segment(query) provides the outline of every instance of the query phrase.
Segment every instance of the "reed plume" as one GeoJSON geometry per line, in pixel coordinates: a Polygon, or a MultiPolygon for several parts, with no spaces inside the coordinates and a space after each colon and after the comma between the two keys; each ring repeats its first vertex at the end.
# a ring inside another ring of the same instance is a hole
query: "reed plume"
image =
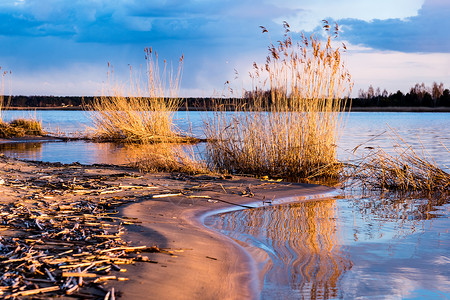
{"type": "MultiPolygon", "coordinates": [[[[246,100],[235,104],[235,111],[227,111],[225,107],[218,106],[213,118],[208,118],[205,123],[205,132],[210,142],[207,148],[208,163],[212,168],[233,173],[265,175],[276,177],[308,178],[315,175],[320,169],[320,175],[337,175],[339,166],[336,156],[336,145],[343,122],[346,98],[352,87],[351,77],[342,60],[340,48],[333,49],[331,35],[324,43],[315,34],[309,38],[302,34],[300,40],[296,42],[292,40],[289,25],[284,22],[285,36],[277,45],[271,43],[265,64],[260,66],[254,63],[254,69],[251,75],[255,86],[246,100]]],[[[263,32],[269,32],[263,26],[263,32]]]]}
{"type": "MultiPolygon", "coordinates": [[[[364,188],[392,190],[407,192],[429,192],[448,193],[450,189],[450,174],[442,169],[428,153],[423,145],[419,149],[415,149],[411,146],[392,129],[391,137],[393,144],[394,153],[389,153],[380,148],[376,148],[370,149],[370,152],[359,159],[357,163],[350,165],[349,172],[346,177],[362,180],[364,188]]],[[[447,148],[448,155],[450,152],[447,148]]]]}
{"type": "Polygon", "coordinates": [[[94,125],[92,138],[103,141],[114,141],[130,143],[161,142],[179,142],[190,141],[189,137],[182,136],[175,127],[173,123],[173,116],[180,103],[178,92],[182,69],[183,57],[180,58],[176,74],[167,69],[167,61],[164,61],[164,68],[160,71],[157,53],[150,48],[145,48],[145,58],[147,63],[146,84],[143,88],[139,82],[131,82],[129,96],[125,96],[123,89],[116,85],[109,90],[109,95],[105,95],[95,99],[88,111],[94,125]]]}

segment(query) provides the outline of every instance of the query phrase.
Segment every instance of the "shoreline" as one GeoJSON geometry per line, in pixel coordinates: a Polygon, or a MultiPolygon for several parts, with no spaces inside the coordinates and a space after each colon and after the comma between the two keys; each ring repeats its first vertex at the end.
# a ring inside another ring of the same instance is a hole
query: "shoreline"
{"type": "MultiPolygon", "coordinates": [[[[119,213],[114,219],[122,220],[116,232],[108,230],[111,240],[117,240],[131,247],[141,247],[161,250],[127,255],[134,263],[125,265],[118,270],[110,270],[111,279],[102,283],[98,289],[119,291],[116,296],[122,295],[121,299],[145,298],[145,296],[179,299],[244,298],[255,298],[261,284],[254,261],[244,249],[229,238],[202,225],[205,215],[239,206],[262,205],[274,200],[272,204],[294,196],[325,194],[336,190],[324,186],[267,181],[249,177],[195,176],[163,173],[143,174],[133,169],[115,165],[92,165],[49,163],[18,160],[0,156],[0,183],[1,206],[15,208],[15,204],[24,205],[32,211],[40,211],[40,206],[55,207],[54,211],[46,212],[46,215],[64,213],[59,206],[70,208],[69,203],[90,203],[95,206],[109,207],[109,214],[119,213]]],[[[0,227],[3,242],[11,238],[33,247],[37,243],[24,236],[22,230],[3,223],[0,227]]],[[[43,233],[39,243],[46,247],[45,232],[50,224],[43,215],[38,227],[32,229],[34,235],[43,233]]],[[[71,248],[64,239],[61,243],[61,255],[71,248]]],[[[80,286],[81,294],[89,292],[90,286],[80,286]]],[[[58,289],[56,295],[68,293],[58,289]]],[[[2,287],[2,293],[7,293],[8,287],[2,287]]],[[[60,276],[56,267],[54,276],[60,276]]],[[[93,251],[100,251],[95,245],[93,251]]],[[[102,275],[91,274],[94,278],[102,275]]],[[[4,213],[1,218],[9,218],[4,213]]],[[[73,224],[68,227],[79,228],[73,224]]]]}
{"type": "MultiPolygon", "coordinates": [[[[415,112],[419,113],[424,112],[428,112],[446,113],[450,112],[450,107],[427,107],[417,106],[419,107],[411,106],[388,106],[384,107],[380,106],[369,106],[367,107],[351,107],[350,112],[415,112]]],[[[57,106],[53,107],[9,107],[4,109],[4,111],[23,111],[27,110],[38,111],[59,110],[68,111],[86,111],[81,107],[75,106],[71,107],[67,106],[57,106]]],[[[213,111],[203,107],[185,107],[183,106],[178,109],[178,111],[213,111]]],[[[348,107],[344,110],[348,113],[348,107]]],[[[234,112],[234,109],[230,110],[234,112]]]]}
{"type": "Polygon", "coordinates": [[[141,220],[147,234],[133,233],[129,235],[129,240],[135,243],[150,235],[158,235],[165,243],[165,248],[179,251],[175,260],[167,258],[162,262],[168,266],[162,271],[157,271],[151,266],[134,267],[137,274],[142,279],[138,282],[121,284],[121,290],[132,299],[141,295],[147,291],[144,280],[145,274],[151,274],[152,294],[157,298],[161,297],[173,299],[234,299],[238,298],[253,299],[259,299],[264,277],[259,267],[261,262],[249,252],[247,247],[218,232],[204,224],[204,219],[210,215],[242,209],[266,206],[261,200],[274,198],[271,205],[277,205],[301,201],[309,201],[332,197],[337,190],[316,185],[297,184],[288,188],[286,186],[269,191],[255,191],[253,198],[221,195],[222,200],[227,202],[217,202],[212,205],[204,203],[191,206],[180,199],[173,198],[170,202],[162,206],[154,201],[148,200],[138,203],[132,203],[121,209],[121,213],[125,216],[141,220]],[[154,219],[154,215],[167,215],[173,215],[163,222],[154,219]],[[145,214],[150,211],[150,215],[145,214]]]}

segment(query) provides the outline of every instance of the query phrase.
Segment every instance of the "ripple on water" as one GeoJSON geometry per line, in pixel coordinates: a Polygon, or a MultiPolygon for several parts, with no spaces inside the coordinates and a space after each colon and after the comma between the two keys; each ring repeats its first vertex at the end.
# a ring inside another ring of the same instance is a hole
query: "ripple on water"
{"type": "Polygon", "coordinates": [[[335,199],[237,211],[208,217],[205,221],[206,225],[215,229],[246,245],[250,249],[256,247],[265,251],[270,259],[258,262],[263,277],[262,299],[323,299],[364,297],[377,299],[389,297],[394,299],[435,298],[450,297],[450,212],[447,198],[433,204],[424,199],[398,198],[349,198],[335,199]]]}

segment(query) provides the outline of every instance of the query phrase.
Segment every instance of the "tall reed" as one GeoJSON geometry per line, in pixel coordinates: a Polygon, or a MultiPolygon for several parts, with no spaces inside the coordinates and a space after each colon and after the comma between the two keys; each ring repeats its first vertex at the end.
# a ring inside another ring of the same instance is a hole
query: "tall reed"
{"type": "MultiPolygon", "coordinates": [[[[358,179],[363,183],[363,188],[374,189],[381,189],[408,192],[449,193],[450,189],[450,174],[439,167],[432,157],[428,154],[423,144],[420,149],[414,149],[392,129],[393,134],[391,136],[395,153],[388,153],[380,148],[375,148],[350,167],[348,177],[358,179]]],[[[448,155],[450,152],[447,148],[448,155]]]]}
{"type": "Polygon", "coordinates": [[[129,158],[131,161],[130,165],[137,168],[142,172],[173,172],[191,174],[206,174],[211,173],[208,169],[205,162],[199,158],[199,157],[195,152],[192,145],[167,143],[160,143],[156,144],[129,145],[134,148],[130,151],[129,158]]]}
{"type": "Polygon", "coordinates": [[[8,108],[11,99],[10,96],[6,102],[5,101],[5,83],[8,74],[11,74],[11,71],[5,71],[7,70],[2,71],[2,67],[0,66],[1,77],[0,96],[0,122],[4,121],[3,120],[3,114],[4,110],[8,108]]]}
{"type": "Polygon", "coordinates": [[[151,48],[145,48],[145,57],[147,64],[146,80],[144,88],[139,81],[135,82],[130,78],[130,90],[127,97],[120,86],[115,85],[108,91],[109,95],[102,96],[93,102],[89,113],[94,125],[94,139],[102,140],[138,143],[149,142],[169,142],[184,141],[188,138],[180,136],[173,124],[173,116],[179,105],[178,90],[182,71],[183,55],[180,59],[177,72],[173,73],[167,66],[166,60],[162,71],[159,67],[158,56],[151,48]]]}
{"type": "Polygon", "coordinates": [[[279,41],[277,45],[271,43],[265,64],[259,66],[254,62],[254,71],[251,75],[255,86],[248,99],[231,112],[218,106],[214,117],[205,119],[205,135],[211,140],[207,148],[207,158],[211,167],[223,171],[281,177],[307,178],[316,174],[319,169],[322,175],[337,175],[336,145],[343,122],[346,99],[352,87],[351,77],[342,60],[340,48],[333,49],[331,34],[324,43],[315,34],[308,38],[303,34],[298,42],[292,40],[289,25],[284,23],[285,34],[283,41],[279,41]],[[261,91],[270,90],[269,96],[261,91]]]}

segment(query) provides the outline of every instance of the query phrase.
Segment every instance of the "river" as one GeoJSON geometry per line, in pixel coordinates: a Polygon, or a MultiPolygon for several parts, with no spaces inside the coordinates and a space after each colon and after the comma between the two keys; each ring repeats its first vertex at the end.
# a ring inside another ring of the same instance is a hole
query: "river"
{"type": "MultiPolygon", "coordinates": [[[[207,217],[204,224],[230,237],[247,249],[256,259],[261,277],[261,299],[450,299],[450,202],[448,198],[431,199],[388,194],[368,195],[358,192],[343,191],[339,197],[318,201],[313,201],[223,213],[207,217]]],[[[349,114],[337,148],[340,160],[352,159],[352,150],[359,145],[357,154],[371,147],[381,147],[389,152],[395,152],[397,146],[392,141],[395,132],[420,153],[435,160],[438,165],[448,172],[450,164],[450,133],[450,113],[364,113],[355,112],[349,114]]],[[[15,158],[67,163],[78,162],[85,164],[100,163],[128,163],[134,148],[124,145],[77,141],[68,142],[0,144],[0,151],[15,158]]],[[[38,111],[34,112],[8,111],[4,117],[8,119],[33,116],[42,121],[44,128],[49,132],[75,135],[85,131],[91,122],[84,111],[38,111]]],[[[205,112],[177,112],[174,117],[178,128],[199,137],[203,136],[203,121],[207,116],[205,112]]],[[[200,154],[205,145],[199,145],[197,150],[200,154]]]]}

